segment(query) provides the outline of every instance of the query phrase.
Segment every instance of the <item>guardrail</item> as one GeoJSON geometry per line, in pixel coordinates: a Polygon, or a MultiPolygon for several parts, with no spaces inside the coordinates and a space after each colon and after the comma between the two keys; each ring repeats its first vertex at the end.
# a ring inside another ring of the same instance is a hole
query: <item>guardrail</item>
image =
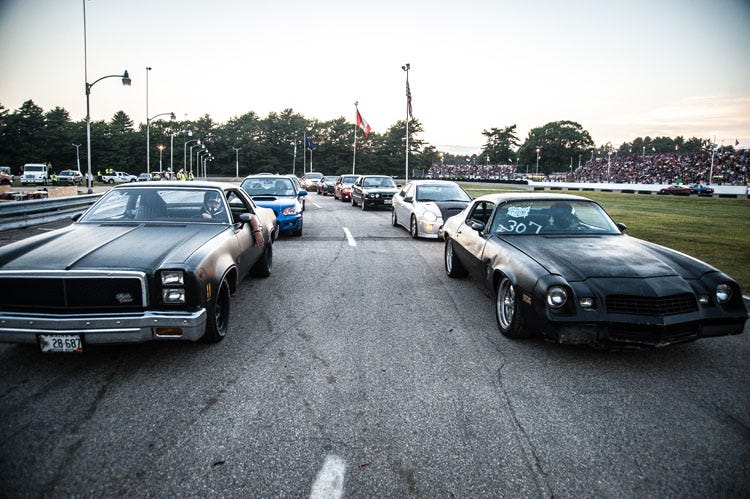
{"type": "Polygon", "coordinates": [[[99,193],[65,197],[34,200],[0,202],[0,231],[26,227],[39,224],[51,222],[71,217],[76,214],[84,211],[103,194],[99,193]]]}

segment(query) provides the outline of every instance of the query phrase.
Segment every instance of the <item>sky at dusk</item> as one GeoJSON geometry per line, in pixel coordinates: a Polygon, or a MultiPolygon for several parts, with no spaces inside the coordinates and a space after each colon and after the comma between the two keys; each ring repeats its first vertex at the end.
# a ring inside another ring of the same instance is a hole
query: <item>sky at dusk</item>
{"type": "MultiPolygon", "coordinates": [[[[702,137],[750,148],[750,0],[645,1],[567,0],[433,2],[417,0],[354,2],[320,0],[316,2],[290,1],[86,0],[88,82],[128,69],[133,85],[125,87],[115,78],[102,80],[91,89],[91,119],[109,121],[117,111],[125,111],[136,124],[146,122],[146,66],[154,68],[148,73],[148,115],[174,112],[178,118],[196,120],[207,113],[218,124],[251,111],[262,117],[289,108],[309,119],[328,120],[343,117],[354,124],[354,101],[374,131],[381,134],[405,116],[405,72],[400,68],[408,61],[414,115],[425,128],[420,138],[448,153],[478,153],[485,141],[482,130],[516,125],[522,143],[531,129],[553,121],[572,120],[589,131],[596,144],[620,144],[642,136],[702,137]]],[[[85,119],[83,0],[0,0],[0,104],[12,112],[28,99],[48,111],[58,106],[66,109],[74,121],[85,119]]]]}

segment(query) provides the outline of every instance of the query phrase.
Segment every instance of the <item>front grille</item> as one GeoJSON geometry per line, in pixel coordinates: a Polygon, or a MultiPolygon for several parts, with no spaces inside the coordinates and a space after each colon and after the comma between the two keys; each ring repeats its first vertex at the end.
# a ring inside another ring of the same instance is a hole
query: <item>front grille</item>
{"type": "Polygon", "coordinates": [[[145,277],[136,273],[121,275],[104,274],[99,275],[67,273],[67,274],[52,273],[47,275],[25,277],[16,275],[0,276],[0,289],[4,290],[0,303],[0,308],[7,311],[72,312],[113,310],[130,311],[144,309],[146,300],[145,277]]]}
{"type": "Polygon", "coordinates": [[[654,326],[627,324],[611,324],[606,327],[607,336],[610,341],[621,343],[635,343],[649,345],[670,344],[691,341],[698,338],[699,332],[699,328],[698,323],[693,322],[689,323],[681,324],[670,326],[654,326]]]}
{"type": "Polygon", "coordinates": [[[608,313],[614,313],[657,317],[661,317],[697,311],[698,307],[695,295],[688,293],[665,297],[652,297],[621,295],[610,295],[606,297],[606,308],[608,313]]]}

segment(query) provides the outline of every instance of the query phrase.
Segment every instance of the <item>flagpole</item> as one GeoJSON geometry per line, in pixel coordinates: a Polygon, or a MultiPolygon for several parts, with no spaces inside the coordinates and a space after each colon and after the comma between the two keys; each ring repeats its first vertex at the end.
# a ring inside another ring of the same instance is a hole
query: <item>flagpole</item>
{"type": "Polygon", "coordinates": [[[406,90],[407,94],[406,111],[406,149],[405,158],[406,156],[405,165],[405,183],[408,183],[409,177],[409,113],[409,104],[410,94],[408,74],[410,68],[410,64],[406,63],[402,68],[406,73],[406,90]]]}
{"type": "Polygon", "coordinates": [[[306,132],[307,131],[303,132],[303,175],[307,172],[306,157],[307,142],[306,137],[306,132]]]}
{"type": "Polygon", "coordinates": [[[358,101],[355,101],[355,112],[357,113],[355,116],[354,137],[353,150],[353,159],[352,174],[356,173],[355,172],[356,160],[356,147],[357,131],[358,125],[357,121],[358,111],[358,101]]]}

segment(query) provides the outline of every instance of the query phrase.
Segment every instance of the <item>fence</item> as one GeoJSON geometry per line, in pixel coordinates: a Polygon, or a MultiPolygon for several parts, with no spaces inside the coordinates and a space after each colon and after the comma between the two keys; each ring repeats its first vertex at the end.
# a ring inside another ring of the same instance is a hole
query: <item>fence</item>
{"type": "Polygon", "coordinates": [[[88,194],[66,197],[19,201],[9,201],[0,203],[0,231],[25,227],[59,220],[71,217],[76,214],[84,211],[103,194],[88,194]]]}

